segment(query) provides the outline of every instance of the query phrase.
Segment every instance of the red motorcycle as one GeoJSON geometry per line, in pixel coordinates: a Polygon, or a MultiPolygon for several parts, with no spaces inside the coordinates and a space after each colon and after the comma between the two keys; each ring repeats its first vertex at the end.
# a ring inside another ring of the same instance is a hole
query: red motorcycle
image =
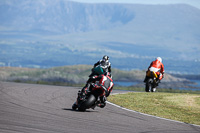
{"type": "MultiPolygon", "coordinates": [[[[85,111],[86,109],[90,109],[90,108],[94,109],[99,103],[100,105],[100,97],[105,95],[109,95],[110,91],[107,91],[110,89],[105,87],[105,86],[92,83],[88,86],[90,86],[89,92],[88,90],[87,93],[84,93],[79,91],[78,93],[78,97],[76,103],[75,102],[72,106],[73,111],[74,110],[78,109],[80,111],[85,111]]],[[[112,84],[111,88],[113,86],[112,84]]]]}

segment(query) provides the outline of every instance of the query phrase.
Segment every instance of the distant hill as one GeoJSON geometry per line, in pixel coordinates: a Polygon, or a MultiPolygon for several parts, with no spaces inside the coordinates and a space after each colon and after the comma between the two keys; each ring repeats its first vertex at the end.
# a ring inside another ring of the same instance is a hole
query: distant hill
{"type": "Polygon", "coordinates": [[[93,4],[81,3],[63,0],[19,0],[8,0],[4,1],[0,1],[0,53],[0,66],[12,66],[35,67],[46,68],[56,66],[84,64],[89,64],[91,65],[101,58],[105,53],[111,57],[112,65],[121,69],[146,69],[151,61],[157,56],[161,56],[169,71],[176,72],[180,72],[199,73],[200,59],[200,37],[200,10],[191,6],[182,4],[166,5],[151,5],[129,4],[93,4]],[[190,69],[192,66],[196,66],[192,70],[190,69]]]}
{"type": "MultiPolygon", "coordinates": [[[[46,69],[27,68],[9,67],[0,67],[0,81],[6,81],[19,82],[32,83],[45,84],[66,85],[76,85],[85,84],[88,79],[88,76],[91,72],[92,65],[75,65],[73,66],[69,66],[57,67],[46,69]]],[[[129,71],[125,71],[117,69],[112,69],[112,74],[114,82],[114,83],[118,81],[127,82],[135,82],[139,83],[135,86],[144,87],[144,83],[143,82],[145,75],[145,71],[135,70],[129,71]]],[[[162,84],[161,84],[163,88],[172,88],[176,87],[177,88],[181,86],[187,86],[187,84],[191,82],[190,81],[182,77],[183,78],[178,78],[169,74],[165,74],[165,78],[162,80],[162,84]]]]}

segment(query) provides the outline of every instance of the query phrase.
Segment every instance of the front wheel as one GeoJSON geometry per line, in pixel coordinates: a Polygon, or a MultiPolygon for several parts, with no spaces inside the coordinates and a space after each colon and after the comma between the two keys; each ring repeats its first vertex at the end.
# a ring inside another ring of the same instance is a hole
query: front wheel
{"type": "Polygon", "coordinates": [[[74,103],[72,106],[72,109],[75,110],[79,107],[74,103]]]}
{"type": "Polygon", "coordinates": [[[81,111],[85,111],[85,110],[90,108],[94,105],[96,100],[95,96],[91,94],[87,99],[87,100],[80,104],[82,105],[79,105],[78,110],[81,111]]]}

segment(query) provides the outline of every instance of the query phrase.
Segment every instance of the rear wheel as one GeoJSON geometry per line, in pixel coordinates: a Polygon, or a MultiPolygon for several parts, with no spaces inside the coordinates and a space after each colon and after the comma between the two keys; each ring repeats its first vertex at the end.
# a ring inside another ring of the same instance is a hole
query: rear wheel
{"type": "Polygon", "coordinates": [[[150,91],[154,88],[152,88],[153,84],[153,79],[150,78],[148,79],[147,80],[145,88],[146,93],[147,92],[152,92],[150,91]]]}

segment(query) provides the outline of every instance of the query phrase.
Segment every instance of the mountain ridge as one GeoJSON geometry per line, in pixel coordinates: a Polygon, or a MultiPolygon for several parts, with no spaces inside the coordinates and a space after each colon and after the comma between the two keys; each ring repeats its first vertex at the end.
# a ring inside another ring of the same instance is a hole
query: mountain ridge
{"type": "MultiPolygon", "coordinates": [[[[98,60],[105,54],[109,55],[112,59],[113,65],[123,69],[129,69],[136,68],[145,69],[156,56],[161,56],[165,62],[166,66],[172,71],[176,71],[183,66],[189,68],[195,65],[194,72],[198,70],[200,59],[200,38],[200,29],[199,25],[200,21],[200,10],[191,6],[182,4],[166,5],[151,5],[129,4],[91,4],[60,0],[55,1],[43,0],[45,1],[34,0],[36,1],[26,0],[19,1],[17,0],[0,1],[0,19],[0,65],[3,66],[10,64],[14,66],[47,67],[79,64],[83,63],[92,64],[98,60]],[[77,63],[70,59],[77,59],[77,63]],[[132,66],[128,62],[133,62],[132,66]],[[170,69],[176,66],[176,69],[170,69]],[[51,49],[46,49],[48,47],[51,49]]],[[[185,71],[190,70],[185,68],[185,71]]]]}

